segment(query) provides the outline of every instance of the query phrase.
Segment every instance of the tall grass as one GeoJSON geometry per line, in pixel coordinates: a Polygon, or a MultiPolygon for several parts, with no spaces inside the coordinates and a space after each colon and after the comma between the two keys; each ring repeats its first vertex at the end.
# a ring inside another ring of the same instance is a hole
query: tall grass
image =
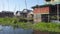
{"type": "Polygon", "coordinates": [[[31,28],[32,24],[33,23],[31,23],[19,22],[20,19],[15,17],[11,18],[7,17],[5,18],[0,18],[0,25],[5,25],[16,26],[26,29],[27,29],[31,28]]]}
{"type": "Polygon", "coordinates": [[[0,18],[0,25],[8,25],[15,26],[15,25],[25,29],[30,29],[30,28],[35,30],[46,31],[56,32],[60,32],[60,23],[46,23],[42,22],[34,24],[31,23],[19,22],[19,19],[15,17],[13,18],[5,17],[7,18],[0,18]]]}
{"type": "Polygon", "coordinates": [[[38,24],[34,24],[32,28],[36,30],[45,31],[57,32],[60,32],[60,22],[59,24],[57,23],[36,23],[38,24]]]}
{"type": "Polygon", "coordinates": [[[11,25],[12,24],[16,21],[17,23],[17,18],[11,18],[5,17],[7,18],[0,18],[0,24],[5,25],[11,25]]]}

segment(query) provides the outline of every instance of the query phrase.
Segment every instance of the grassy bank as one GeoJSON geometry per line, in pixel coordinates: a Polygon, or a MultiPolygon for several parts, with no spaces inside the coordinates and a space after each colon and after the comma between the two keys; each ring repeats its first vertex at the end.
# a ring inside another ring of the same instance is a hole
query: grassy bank
{"type": "Polygon", "coordinates": [[[27,29],[31,28],[32,24],[33,23],[31,23],[19,22],[20,19],[15,17],[11,18],[8,17],[4,18],[0,18],[0,25],[9,25],[7,26],[11,25],[9,26],[20,27],[26,29],[27,29]]]}
{"type": "Polygon", "coordinates": [[[60,22],[59,24],[57,23],[36,23],[38,24],[34,24],[32,28],[36,30],[44,31],[55,32],[60,32],[60,22]]]}
{"type": "Polygon", "coordinates": [[[60,32],[60,23],[44,23],[42,22],[34,24],[31,23],[19,22],[19,19],[15,17],[14,18],[10,18],[6,17],[7,18],[0,18],[0,24],[3,25],[8,25],[20,27],[26,29],[31,29],[29,28],[36,30],[44,31],[55,32],[60,32]]]}
{"type": "Polygon", "coordinates": [[[15,23],[13,22],[17,22],[17,18],[11,18],[5,17],[7,18],[0,18],[0,24],[5,25],[11,25],[15,23]]]}

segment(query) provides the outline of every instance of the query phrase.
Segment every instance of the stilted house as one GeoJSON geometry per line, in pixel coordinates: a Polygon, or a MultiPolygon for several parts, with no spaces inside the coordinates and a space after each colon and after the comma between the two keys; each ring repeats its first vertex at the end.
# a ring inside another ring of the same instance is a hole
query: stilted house
{"type": "MultiPolygon", "coordinates": [[[[47,5],[39,5],[41,6],[37,5],[33,7],[31,8],[33,8],[34,18],[34,22],[49,22],[53,20],[57,20],[58,18],[59,17],[60,17],[60,4],[55,4],[56,5],[49,4],[45,4],[47,5]],[[58,5],[58,7],[56,6],[58,5]]],[[[60,20],[60,18],[58,19],[60,20]]]]}

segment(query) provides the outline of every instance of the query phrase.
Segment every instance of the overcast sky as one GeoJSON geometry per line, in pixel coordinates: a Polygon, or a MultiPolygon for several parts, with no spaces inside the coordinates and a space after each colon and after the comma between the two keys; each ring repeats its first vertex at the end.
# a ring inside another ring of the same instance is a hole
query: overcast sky
{"type": "MultiPolygon", "coordinates": [[[[1,10],[5,10],[8,11],[6,10],[13,11],[22,10],[26,8],[25,4],[25,0],[0,0],[0,12],[1,10]]],[[[41,5],[45,3],[44,2],[43,0],[26,0],[27,4],[27,9],[31,9],[31,7],[37,5],[37,4],[41,5]]]]}

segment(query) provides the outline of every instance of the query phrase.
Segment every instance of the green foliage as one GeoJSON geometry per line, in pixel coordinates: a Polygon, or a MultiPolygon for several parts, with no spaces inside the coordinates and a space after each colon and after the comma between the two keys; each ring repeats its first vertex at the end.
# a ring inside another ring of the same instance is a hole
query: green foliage
{"type": "Polygon", "coordinates": [[[0,24],[5,25],[10,25],[14,23],[14,21],[17,21],[17,18],[11,18],[8,17],[4,18],[0,18],[0,24]]]}
{"type": "Polygon", "coordinates": [[[8,17],[4,18],[0,18],[0,24],[5,25],[18,26],[25,29],[31,29],[29,28],[36,30],[45,31],[56,32],[60,32],[60,23],[46,23],[42,22],[33,24],[31,23],[19,22],[19,18],[13,17],[15,18],[11,18],[8,17]]]}
{"type": "Polygon", "coordinates": [[[26,23],[22,22],[21,24],[20,22],[16,24],[18,25],[18,26],[24,29],[28,29],[32,28],[32,23],[26,23]]]}
{"type": "Polygon", "coordinates": [[[31,27],[32,24],[31,23],[19,22],[19,18],[14,17],[12,18],[7,17],[5,18],[0,18],[0,23],[1,25],[5,25],[16,26],[26,29],[32,28],[31,27]]]}
{"type": "Polygon", "coordinates": [[[56,23],[36,23],[38,24],[34,24],[32,28],[36,30],[45,31],[57,32],[60,32],[60,24],[56,23]]]}

